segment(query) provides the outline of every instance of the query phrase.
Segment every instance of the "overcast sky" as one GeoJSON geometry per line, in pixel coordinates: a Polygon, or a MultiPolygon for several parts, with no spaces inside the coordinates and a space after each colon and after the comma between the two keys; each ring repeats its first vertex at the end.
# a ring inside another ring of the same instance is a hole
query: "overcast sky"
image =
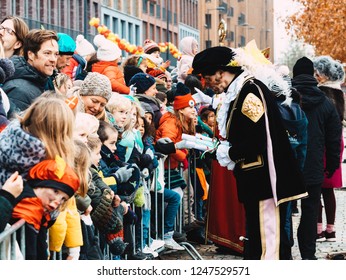
{"type": "Polygon", "coordinates": [[[286,17],[287,15],[291,15],[296,9],[297,11],[297,7],[292,0],[274,0],[274,51],[275,49],[274,56],[274,62],[278,58],[279,54],[287,47],[288,39],[284,26],[280,20],[278,19],[281,17],[286,17]]]}

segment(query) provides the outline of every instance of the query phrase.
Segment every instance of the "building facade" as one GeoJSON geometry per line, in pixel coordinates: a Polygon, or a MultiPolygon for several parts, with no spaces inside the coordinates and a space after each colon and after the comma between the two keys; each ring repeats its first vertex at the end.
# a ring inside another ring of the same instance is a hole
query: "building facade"
{"type": "MultiPolygon", "coordinates": [[[[39,0],[35,1],[23,0],[7,0],[1,1],[0,12],[0,19],[8,15],[14,15],[22,17],[28,24],[30,29],[35,28],[44,28],[66,33],[75,38],[78,34],[82,34],[91,41],[93,37],[97,32],[96,28],[89,25],[89,20],[93,17],[100,18],[100,24],[104,24],[114,33],[134,45],[143,45],[144,40],[148,38],[158,42],[170,42],[179,48],[179,41],[185,36],[194,36],[200,44],[200,50],[220,44],[218,29],[221,21],[225,22],[226,30],[225,38],[222,42],[225,46],[234,47],[243,46],[252,39],[256,40],[257,46],[261,49],[269,47],[273,50],[273,0],[180,0],[176,1],[170,0],[58,0],[39,0]]],[[[167,60],[172,58],[167,50],[167,60]]]]}

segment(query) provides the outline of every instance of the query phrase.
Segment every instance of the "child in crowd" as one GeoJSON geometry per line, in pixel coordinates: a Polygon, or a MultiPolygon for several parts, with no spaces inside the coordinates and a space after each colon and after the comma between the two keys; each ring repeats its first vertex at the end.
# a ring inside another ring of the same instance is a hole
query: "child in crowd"
{"type": "MultiPolygon", "coordinates": [[[[143,234],[143,241],[141,245],[143,252],[154,252],[164,246],[164,241],[151,238],[150,236],[149,227],[151,220],[151,209],[150,182],[154,181],[153,175],[158,173],[153,173],[153,170],[158,167],[158,160],[154,155],[153,158],[147,166],[149,172],[148,176],[143,178],[144,192],[145,203],[144,203],[142,211],[142,222],[141,226],[143,234]]],[[[144,146],[143,154],[155,154],[153,143],[155,132],[149,124],[145,117],[141,116],[138,116],[136,125],[136,129],[140,132],[144,146]]],[[[139,231],[140,227],[136,230],[139,231]]],[[[136,240],[140,241],[139,239],[136,240]]]]}
{"type": "Polygon", "coordinates": [[[129,86],[129,82],[130,80],[135,74],[140,73],[146,73],[148,67],[147,64],[147,60],[144,55],[131,55],[125,60],[123,64],[123,68],[126,85],[129,86]]]}
{"type": "Polygon", "coordinates": [[[182,54],[182,55],[179,59],[177,64],[178,82],[180,82],[184,83],[185,80],[188,74],[190,74],[192,66],[192,63],[195,56],[198,52],[199,48],[197,40],[193,37],[189,36],[188,37],[184,37],[180,42],[179,44],[179,48],[182,54]]]}
{"type": "Polygon", "coordinates": [[[130,94],[130,89],[126,86],[123,72],[119,69],[118,65],[118,61],[121,56],[121,51],[117,45],[111,41],[107,39],[102,35],[96,35],[94,39],[94,44],[98,47],[97,52],[97,58],[99,61],[93,64],[92,68],[92,72],[97,72],[104,75],[108,77],[111,82],[113,92],[117,92],[121,94],[130,94]]]}
{"type": "Polygon", "coordinates": [[[123,216],[128,212],[128,206],[126,202],[121,202],[120,197],[113,192],[110,188],[103,180],[99,173],[99,162],[101,158],[100,152],[102,143],[98,137],[94,136],[88,138],[88,147],[90,148],[91,160],[91,165],[90,170],[92,183],[89,186],[88,194],[91,199],[91,205],[93,209],[91,212],[91,217],[94,225],[104,236],[109,247],[111,253],[115,255],[120,255],[124,253],[127,244],[123,242],[123,238],[117,234],[123,230],[123,216]]]}
{"type": "Polygon", "coordinates": [[[118,94],[113,94],[113,95],[109,101],[106,106],[107,111],[111,114],[111,118],[110,123],[112,123],[119,133],[120,135],[124,130],[125,124],[127,123],[129,115],[129,113],[131,109],[131,103],[130,99],[127,98],[122,95],[118,94]]]}
{"type": "Polygon", "coordinates": [[[16,200],[17,203],[13,211],[11,224],[20,219],[26,220],[25,231],[25,250],[26,254],[25,259],[34,260],[48,260],[47,249],[47,230],[51,221],[51,214],[56,211],[59,211],[75,193],[79,187],[79,178],[73,170],[60,156],[56,156],[55,160],[44,160],[30,169],[25,183],[23,192],[16,200]]]}
{"type": "Polygon", "coordinates": [[[58,73],[54,78],[53,83],[55,91],[59,94],[66,96],[68,91],[73,87],[72,79],[67,75],[63,73],[58,73]]]}
{"type": "Polygon", "coordinates": [[[73,81],[76,80],[83,80],[85,77],[87,72],[86,71],[87,66],[88,62],[92,56],[96,53],[94,46],[87,40],[86,40],[82,34],[79,34],[76,38],[76,47],[75,52],[70,60],[70,64],[63,68],[61,72],[67,74],[73,81]]]}
{"type": "Polygon", "coordinates": [[[164,62],[163,61],[162,57],[160,55],[160,49],[156,42],[152,41],[154,40],[147,39],[144,42],[143,51],[144,49],[145,56],[147,59],[147,63],[148,67],[147,69],[147,73],[154,69],[159,69],[165,73],[166,69],[170,66],[170,61],[168,60],[164,62]]]}

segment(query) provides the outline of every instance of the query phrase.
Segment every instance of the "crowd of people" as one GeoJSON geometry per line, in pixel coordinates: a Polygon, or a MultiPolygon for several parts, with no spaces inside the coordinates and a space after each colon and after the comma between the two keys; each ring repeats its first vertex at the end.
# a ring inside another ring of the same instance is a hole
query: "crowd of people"
{"type": "Polygon", "coordinates": [[[164,250],[185,250],[181,242],[216,245],[216,254],[228,253],[243,256],[244,260],[261,259],[292,259],[291,249],[293,244],[292,216],[300,200],[301,216],[297,238],[302,259],[315,259],[316,242],[336,241],[334,188],[342,187],[341,165],[343,149],[344,94],[340,87],[346,76],[342,64],[329,56],[303,57],[296,61],[291,79],[288,66],[271,64],[252,40],[245,48],[212,47],[201,51],[195,37],[184,37],[179,45],[182,56],[178,59],[175,76],[170,71],[171,62],[162,60],[158,44],[150,39],[144,41],[142,54],[124,56],[118,45],[98,34],[91,43],[80,34],[74,39],[67,34],[48,30],[30,29],[20,17],[8,16],[0,21],[0,233],[21,219],[25,219],[25,259],[48,260],[60,251],[65,260],[102,259],[106,248],[114,260],[123,259],[143,260],[156,258],[164,250]],[[326,224],[324,230],[322,208],[326,213],[326,224]]]}

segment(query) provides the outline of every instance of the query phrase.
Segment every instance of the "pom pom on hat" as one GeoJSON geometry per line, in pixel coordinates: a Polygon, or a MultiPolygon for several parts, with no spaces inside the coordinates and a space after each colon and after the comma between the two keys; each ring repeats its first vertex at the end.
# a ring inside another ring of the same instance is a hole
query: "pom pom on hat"
{"type": "Polygon", "coordinates": [[[80,87],[80,92],[78,93],[82,96],[100,96],[104,98],[108,101],[111,97],[112,95],[112,91],[111,84],[109,78],[104,75],[101,74],[96,72],[89,72],[85,79],[83,81],[80,87]]]}
{"type": "Polygon", "coordinates": [[[75,51],[76,47],[76,44],[74,40],[68,35],[64,33],[58,33],[58,38],[59,54],[64,55],[73,55],[75,51]]]}
{"type": "Polygon", "coordinates": [[[314,67],[318,74],[323,76],[329,80],[327,81],[338,82],[343,83],[345,78],[345,71],[342,64],[338,61],[333,59],[329,56],[319,56],[314,59],[313,63],[314,67]]]}
{"type": "Polygon", "coordinates": [[[144,42],[144,44],[143,49],[144,53],[149,54],[153,53],[155,51],[160,51],[160,49],[157,43],[156,44],[153,40],[147,39],[144,42]]]}
{"type": "Polygon", "coordinates": [[[89,41],[85,39],[83,35],[79,34],[76,38],[76,53],[83,57],[85,57],[89,55],[91,55],[96,52],[95,48],[94,47],[89,41]]]}
{"type": "Polygon", "coordinates": [[[14,72],[15,72],[15,68],[13,63],[10,59],[4,58],[2,59],[0,59],[0,84],[4,83],[9,77],[13,76],[14,72]]]}
{"type": "Polygon", "coordinates": [[[177,110],[182,109],[188,107],[194,107],[196,103],[192,96],[190,92],[190,89],[183,84],[184,83],[179,82],[178,84],[177,82],[177,86],[174,99],[173,106],[174,110],[177,110]]]}
{"type": "Polygon", "coordinates": [[[94,44],[96,45],[97,49],[97,59],[101,61],[113,61],[121,57],[121,52],[120,48],[116,44],[111,41],[107,39],[102,35],[99,34],[94,37],[94,44]]]}
{"type": "Polygon", "coordinates": [[[56,156],[55,160],[45,160],[39,163],[30,169],[28,176],[28,180],[30,180],[30,185],[34,188],[40,187],[43,188],[51,188],[60,190],[67,194],[71,198],[78,189],[80,185],[80,182],[78,177],[72,168],[68,166],[64,160],[60,157],[56,156]]]}
{"type": "Polygon", "coordinates": [[[130,80],[129,85],[134,85],[135,88],[136,86],[136,92],[139,93],[145,93],[149,88],[155,84],[155,79],[151,75],[143,73],[136,73],[130,80]]]}
{"type": "Polygon", "coordinates": [[[304,74],[313,76],[314,75],[314,71],[313,62],[308,58],[304,56],[296,61],[295,65],[293,67],[293,77],[295,77],[299,75],[304,74]]]}

